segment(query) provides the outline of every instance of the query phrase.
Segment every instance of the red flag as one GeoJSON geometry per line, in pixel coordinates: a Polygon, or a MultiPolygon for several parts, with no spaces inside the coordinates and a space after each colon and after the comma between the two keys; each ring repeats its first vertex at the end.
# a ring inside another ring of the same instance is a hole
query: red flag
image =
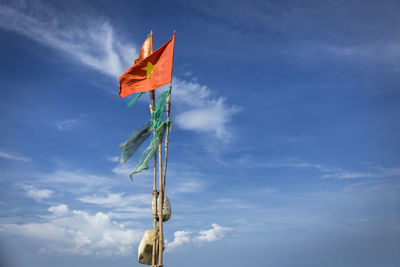
{"type": "Polygon", "coordinates": [[[170,40],[149,56],[140,60],[131,67],[123,74],[119,78],[119,85],[120,89],[119,93],[120,97],[124,97],[134,93],[141,92],[151,91],[171,82],[172,78],[172,72],[174,48],[175,33],[170,40]]]}

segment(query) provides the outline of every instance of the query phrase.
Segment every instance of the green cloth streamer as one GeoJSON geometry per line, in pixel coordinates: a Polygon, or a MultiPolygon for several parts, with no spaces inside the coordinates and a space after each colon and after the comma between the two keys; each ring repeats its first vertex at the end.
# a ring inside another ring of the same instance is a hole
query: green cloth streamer
{"type": "Polygon", "coordinates": [[[128,140],[121,144],[120,143],[120,148],[122,148],[123,149],[120,156],[118,158],[121,164],[122,164],[126,163],[131,156],[133,156],[144,142],[151,135],[152,131],[150,131],[150,123],[148,122],[134,130],[132,134],[129,136],[128,140]]]}
{"type": "Polygon", "coordinates": [[[130,175],[131,180],[133,180],[133,175],[142,171],[148,169],[149,162],[156,152],[157,152],[160,142],[162,143],[167,127],[167,126],[171,124],[171,122],[169,118],[166,121],[162,122],[156,130],[154,135],[149,145],[146,149],[142,154],[139,162],[136,166],[134,170],[130,175]]]}
{"type": "MultiPolygon", "coordinates": [[[[157,96],[156,101],[156,109],[153,113],[151,118],[148,122],[134,130],[127,140],[119,146],[123,149],[119,158],[120,163],[123,164],[127,162],[129,158],[133,156],[153,132],[154,135],[145,151],[143,151],[139,162],[130,176],[133,181],[133,175],[147,169],[150,160],[154,155],[158,149],[160,140],[162,142],[167,126],[171,126],[171,122],[169,118],[165,121],[161,121],[166,108],[166,101],[171,91],[171,87],[166,91],[157,96]]],[[[139,93],[127,106],[131,106],[138,100],[143,93],[139,93]]]]}
{"type": "Polygon", "coordinates": [[[127,107],[130,108],[135,104],[138,100],[145,92],[141,92],[139,93],[138,93],[136,97],[127,104],[127,107]]]}
{"type": "Polygon", "coordinates": [[[156,110],[154,111],[150,120],[151,125],[150,129],[154,131],[155,130],[158,128],[161,123],[162,119],[162,115],[163,115],[166,109],[166,101],[171,91],[171,87],[170,89],[160,94],[156,99],[156,110]]]}

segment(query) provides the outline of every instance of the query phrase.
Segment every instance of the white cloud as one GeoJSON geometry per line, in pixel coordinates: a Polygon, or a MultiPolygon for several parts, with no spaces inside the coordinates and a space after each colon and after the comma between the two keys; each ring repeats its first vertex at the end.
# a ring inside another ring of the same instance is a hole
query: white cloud
{"type": "MultiPolygon", "coordinates": [[[[149,170],[145,170],[140,173],[134,175],[133,178],[133,183],[137,186],[143,187],[147,187],[151,186],[153,179],[153,166],[152,168],[150,164],[149,170]]],[[[121,176],[124,181],[130,180],[130,174],[134,169],[137,162],[131,159],[129,163],[123,164],[119,164],[115,166],[112,170],[113,173],[117,175],[121,176]]]]}
{"type": "Polygon", "coordinates": [[[377,173],[362,172],[358,172],[343,170],[339,170],[334,172],[323,174],[321,178],[329,178],[344,179],[348,179],[367,178],[373,178],[379,176],[379,174],[377,173]]]}
{"type": "Polygon", "coordinates": [[[176,117],[176,122],[179,127],[186,130],[192,130],[201,133],[214,133],[221,140],[227,141],[231,135],[228,126],[234,114],[241,110],[237,107],[227,105],[225,99],[221,97],[214,97],[215,92],[214,92],[207,87],[196,82],[188,82],[174,77],[174,86],[172,96],[179,106],[178,109],[180,109],[176,117]]]}
{"type": "Polygon", "coordinates": [[[359,182],[346,185],[342,191],[344,193],[350,193],[352,194],[360,192],[363,193],[369,193],[367,194],[373,193],[379,191],[386,191],[386,193],[393,191],[393,190],[399,192],[400,186],[400,185],[395,184],[395,185],[390,182],[385,182],[378,180],[379,181],[375,180],[371,181],[371,180],[367,182],[359,182]]]}
{"type": "Polygon", "coordinates": [[[36,185],[40,185],[57,191],[58,192],[68,192],[74,194],[80,194],[80,195],[95,191],[108,189],[112,184],[116,185],[121,181],[100,175],[88,173],[82,170],[74,170],[74,171],[62,169],[59,169],[55,171],[50,173],[32,173],[31,176],[35,178],[36,185]]]}
{"type": "Polygon", "coordinates": [[[113,217],[120,219],[127,219],[148,218],[152,218],[151,206],[152,194],[137,194],[129,196],[125,196],[124,193],[108,193],[104,195],[95,195],[85,196],[77,199],[82,202],[89,204],[96,205],[102,208],[107,208],[112,209],[107,214],[113,217]]]}
{"type": "Polygon", "coordinates": [[[54,192],[52,190],[44,189],[39,189],[31,185],[19,185],[24,189],[25,189],[26,196],[32,198],[37,201],[42,201],[43,199],[47,199],[51,197],[54,192]]]}
{"type": "Polygon", "coordinates": [[[68,206],[64,204],[61,204],[57,206],[52,206],[47,210],[49,211],[56,215],[57,216],[61,216],[66,214],[70,211],[69,210],[68,206]]]}
{"type": "Polygon", "coordinates": [[[124,193],[109,193],[104,196],[95,195],[89,196],[85,196],[78,199],[82,202],[108,207],[126,207],[134,205],[151,205],[151,198],[152,198],[151,194],[138,194],[126,197],[125,198],[124,193]]]}
{"type": "Polygon", "coordinates": [[[134,168],[134,166],[130,166],[129,164],[119,164],[113,168],[112,171],[114,174],[119,175],[129,176],[132,172],[134,168]]]}
{"type": "MultiPolygon", "coordinates": [[[[215,201],[225,209],[246,209],[250,210],[255,208],[246,201],[241,199],[226,198],[222,198],[215,201]]],[[[269,188],[265,188],[264,187],[263,192],[268,193],[273,192],[273,190],[269,188]]]]}
{"type": "Polygon", "coordinates": [[[192,234],[192,233],[193,232],[180,230],[181,231],[178,231],[174,232],[174,239],[172,242],[168,243],[167,244],[167,249],[173,249],[186,243],[188,243],[192,242],[193,239],[192,234]]]}
{"type": "Polygon", "coordinates": [[[119,162],[119,160],[118,156],[114,156],[112,157],[110,156],[106,158],[108,159],[108,160],[112,162],[119,162]]]}
{"type": "Polygon", "coordinates": [[[166,242],[168,250],[174,249],[184,244],[190,243],[194,243],[199,244],[206,242],[213,242],[221,239],[225,237],[227,233],[231,232],[234,229],[227,227],[223,227],[215,223],[212,223],[212,228],[205,230],[200,231],[196,234],[192,233],[194,232],[181,230],[174,233],[174,240],[171,242],[166,242]]]}
{"type": "Polygon", "coordinates": [[[385,176],[389,176],[387,177],[394,176],[400,176],[400,167],[395,167],[389,168],[380,166],[376,166],[375,169],[376,169],[385,176]]]}
{"type": "MultiPolygon", "coordinates": [[[[313,168],[321,170],[326,172],[330,172],[334,170],[324,167],[323,165],[319,164],[295,160],[283,160],[281,161],[272,161],[263,163],[262,165],[267,168],[278,168],[282,167],[299,168],[313,168]]],[[[249,160],[244,157],[239,160],[242,164],[245,164],[249,160]]]]}
{"type": "Polygon", "coordinates": [[[177,185],[172,188],[171,189],[171,194],[180,193],[192,193],[202,191],[203,187],[204,189],[204,184],[203,184],[196,180],[189,180],[191,181],[184,180],[186,181],[182,181],[177,185]]]}
{"type": "Polygon", "coordinates": [[[79,17],[75,13],[72,20],[67,15],[53,9],[49,6],[36,1],[25,2],[21,1],[13,6],[0,5],[0,28],[18,33],[54,49],[62,52],[73,59],[78,63],[104,73],[113,77],[119,76],[127,66],[131,64],[134,57],[137,52],[135,47],[120,42],[115,36],[113,29],[107,21],[95,20],[90,20],[85,17],[79,17]]]}
{"type": "Polygon", "coordinates": [[[84,172],[80,170],[75,171],[63,170],[58,170],[50,174],[40,175],[41,181],[46,183],[59,184],[67,184],[80,185],[79,190],[80,191],[88,189],[93,189],[98,186],[111,183],[113,180],[109,178],[103,176],[91,174],[84,172]]]}
{"type": "Polygon", "coordinates": [[[127,229],[126,230],[124,225],[113,221],[109,215],[99,212],[93,215],[81,210],[69,210],[66,205],[60,205],[51,207],[48,209],[52,214],[46,217],[47,221],[38,223],[14,224],[6,224],[1,226],[1,230],[9,234],[15,234],[24,236],[31,239],[37,239],[43,246],[37,251],[40,253],[58,253],[82,255],[97,255],[101,256],[124,255],[132,254],[133,249],[133,245],[137,244],[141,237],[141,232],[127,229]]]}
{"type": "Polygon", "coordinates": [[[400,56],[400,50],[398,46],[398,41],[393,41],[383,42],[372,42],[363,44],[351,45],[343,45],[321,44],[317,44],[316,47],[320,49],[325,53],[331,54],[336,57],[348,58],[352,59],[356,58],[364,60],[371,60],[397,64],[397,60],[400,56]]]}
{"type": "Polygon", "coordinates": [[[174,77],[173,82],[173,87],[172,96],[174,100],[183,104],[189,105],[191,107],[205,107],[209,102],[213,101],[213,97],[214,92],[207,87],[196,82],[190,82],[174,77]]]}
{"type": "Polygon", "coordinates": [[[232,231],[232,228],[219,226],[218,224],[214,223],[212,224],[212,228],[207,230],[201,231],[199,232],[199,236],[196,237],[196,239],[202,242],[212,242],[221,239],[230,231],[232,231]]]}
{"type": "Polygon", "coordinates": [[[367,178],[376,178],[389,177],[400,176],[400,169],[399,167],[387,168],[382,167],[378,166],[379,167],[374,167],[370,168],[368,172],[358,171],[351,171],[339,169],[332,170],[328,172],[329,171],[325,171],[326,173],[321,177],[324,178],[348,179],[367,178]]]}
{"type": "Polygon", "coordinates": [[[368,171],[355,171],[347,170],[340,168],[333,168],[325,166],[321,164],[306,162],[293,159],[264,162],[261,162],[254,158],[248,155],[244,155],[237,161],[240,165],[249,167],[268,168],[281,168],[285,167],[292,168],[307,168],[320,170],[321,174],[320,178],[325,179],[329,178],[333,178],[341,180],[348,179],[371,178],[392,177],[396,176],[400,176],[400,168],[398,167],[387,168],[379,166],[373,166],[368,167],[368,171]]]}
{"type": "Polygon", "coordinates": [[[80,123],[80,120],[76,119],[66,119],[68,120],[58,121],[56,124],[57,129],[61,131],[68,130],[69,130],[76,126],[80,123]]]}
{"type": "Polygon", "coordinates": [[[178,114],[176,118],[176,123],[183,129],[196,131],[200,133],[209,132],[214,132],[219,139],[229,139],[230,135],[229,131],[227,129],[227,125],[230,120],[232,115],[234,112],[231,110],[225,110],[224,103],[222,99],[220,99],[216,102],[210,102],[209,106],[203,108],[190,110],[182,113],[178,114]]]}
{"type": "Polygon", "coordinates": [[[13,160],[28,162],[32,161],[31,160],[30,158],[17,156],[1,151],[0,152],[0,157],[3,158],[13,160]]]}

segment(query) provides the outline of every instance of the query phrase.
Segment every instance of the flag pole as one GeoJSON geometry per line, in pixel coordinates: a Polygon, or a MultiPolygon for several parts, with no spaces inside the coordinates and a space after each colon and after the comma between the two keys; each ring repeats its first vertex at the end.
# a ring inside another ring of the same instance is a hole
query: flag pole
{"type": "MultiPolygon", "coordinates": [[[[167,124],[166,134],[165,145],[165,153],[164,172],[164,181],[163,188],[165,192],[166,175],[167,165],[168,154],[169,136],[170,124],[167,124]]],[[[167,99],[166,104],[166,111],[168,120],[170,120],[171,99],[172,89],[172,69],[171,71],[171,78],[170,89],[170,93],[167,99]]],[[[175,37],[176,32],[174,29],[173,36],[175,37]]],[[[174,54],[173,52],[173,56],[174,58],[174,54]]],[[[173,69],[173,64],[172,67],[173,69]]]]}
{"type": "MultiPolygon", "coordinates": [[[[161,153],[162,145],[162,139],[159,140],[159,176],[160,182],[159,180],[160,199],[159,204],[160,202],[159,208],[160,206],[159,215],[159,227],[160,231],[159,236],[159,252],[158,265],[159,267],[163,266],[163,248],[164,244],[163,227],[163,205],[165,192],[166,178],[168,151],[169,137],[170,123],[167,124],[165,143],[165,153],[164,168],[164,172],[162,175],[162,151],[161,153]]],[[[172,93],[172,69],[171,72],[170,94],[167,98],[166,104],[167,120],[170,120],[171,95],[172,93]]],[[[173,35],[175,38],[175,29],[173,35]]]]}
{"type": "MultiPolygon", "coordinates": [[[[165,191],[166,172],[167,168],[168,147],[169,139],[169,124],[167,124],[165,144],[165,149],[164,174],[162,167],[162,137],[160,137],[159,142],[159,193],[160,191],[159,198],[159,244],[158,266],[161,267],[163,266],[163,249],[164,245],[163,224],[163,206],[165,191]]],[[[166,106],[167,116],[170,120],[170,110],[171,90],[170,94],[167,99],[166,106]]],[[[171,73],[171,79],[170,88],[172,91],[172,70],[171,73]]],[[[175,35],[175,29],[174,31],[174,37],[175,35]]]]}
{"type": "MultiPolygon", "coordinates": [[[[153,209],[153,240],[152,261],[152,266],[156,266],[157,251],[156,246],[157,248],[157,208],[153,209]]],[[[157,198],[158,194],[157,189],[157,183],[156,179],[157,175],[157,153],[155,153],[154,156],[154,168],[153,185],[153,189],[152,193],[153,199],[153,203],[155,203],[156,208],[157,206],[157,198]]],[[[155,91],[153,90],[151,91],[150,92],[150,98],[153,102],[153,104],[151,108],[153,113],[154,112],[156,108],[155,99],[155,91]]],[[[155,135],[155,131],[153,134],[155,135]]]]}
{"type": "MultiPolygon", "coordinates": [[[[153,210],[153,240],[152,261],[152,266],[156,266],[156,263],[158,251],[157,246],[157,208],[153,210]]],[[[158,194],[157,187],[157,183],[156,179],[157,175],[157,153],[155,153],[154,158],[154,168],[153,185],[153,189],[152,193],[153,199],[153,204],[154,202],[157,207],[157,198],[158,194]]],[[[156,109],[155,94],[155,90],[150,90],[152,91],[149,91],[150,100],[152,100],[152,104],[154,104],[150,107],[151,109],[151,116],[156,109]]],[[[152,29],[149,35],[150,37],[153,33],[152,29]]],[[[153,49],[151,49],[151,53],[153,53],[153,49]]],[[[155,135],[155,131],[153,134],[155,135]]]]}
{"type": "Polygon", "coordinates": [[[158,251],[158,265],[159,267],[163,266],[163,247],[164,243],[163,228],[163,202],[164,194],[163,185],[162,158],[162,136],[160,136],[159,139],[159,145],[158,149],[159,155],[159,163],[158,161],[159,167],[159,200],[158,211],[159,227],[159,231],[158,235],[159,239],[158,246],[159,246],[158,251]]]}
{"type": "MultiPolygon", "coordinates": [[[[168,154],[169,136],[170,124],[167,124],[166,134],[165,143],[165,153],[164,170],[163,189],[165,193],[166,180],[167,164],[168,154]]],[[[170,86],[171,92],[167,99],[166,104],[166,111],[168,120],[170,120],[171,99],[172,89],[172,83],[171,81],[170,86]]]]}

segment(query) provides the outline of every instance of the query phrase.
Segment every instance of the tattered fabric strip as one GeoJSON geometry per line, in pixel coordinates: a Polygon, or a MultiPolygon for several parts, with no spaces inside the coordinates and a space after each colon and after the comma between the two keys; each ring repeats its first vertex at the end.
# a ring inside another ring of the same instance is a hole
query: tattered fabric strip
{"type": "Polygon", "coordinates": [[[127,104],[128,108],[131,108],[139,99],[145,92],[139,92],[136,97],[127,104]]]}
{"type": "Polygon", "coordinates": [[[127,162],[130,157],[134,155],[147,138],[151,135],[152,131],[150,129],[150,124],[149,122],[145,124],[134,130],[134,132],[129,136],[128,140],[121,144],[120,143],[120,148],[122,148],[123,149],[119,158],[120,163],[123,164],[127,162]]]}
{"type": "Polygon", "coordinates": [[[156,110],[154,111],[150,120],[151,126],[151,128],[153,131],[158,128],[161,123],[162,119],[162,116],[166,110],[166,103],[167,99],[170,94],[171,90],[171,88],[168,88],[170,89],[160,94],[156,99],[156,110]]]}
{"type": "Polygon", "coordinates": [[[133,181],[133,175],[142,171],[148,169],[149,162],[154,155],[157,151],[160,143],[162,143],[167,126],[171,124],[171,122],[169,118],[166,121],[162,122],[156,130],[154,135],[149,145],[145,151],[144,150],[142,154],[139,162],[132,173],[131,172],[130,176],[133,181]]]}
{"type": "MultiPolygon", "coordinates": [[[[150,160],[154,155],[158,148],[159,141],[160,137],[162,139],[165,133],[166,126],[171,124],[170,118],[166,121],[162,122],[162,117],[166,109],[166,101],[171,91],[171,86],[168,90],[160,94],[156,99],[156,110],[152,114],[151,119],[145,124],[134,130],[134,132],[129,136],[128,140],[121,144],[120,147],[123,149],[119,158],[120,163],[123,164],[127,162],[129,158],[133,156],[152,133],[155,133],[149,145],[146,150],[142,154],[140,160],[138,164],[130,175],[132,180],[133,174],[138,173],[145,169],[148,169],[148,165],[150,160]]],[[[140,93],[130,104],[134,104],[141,95],[140,93]]]]}

